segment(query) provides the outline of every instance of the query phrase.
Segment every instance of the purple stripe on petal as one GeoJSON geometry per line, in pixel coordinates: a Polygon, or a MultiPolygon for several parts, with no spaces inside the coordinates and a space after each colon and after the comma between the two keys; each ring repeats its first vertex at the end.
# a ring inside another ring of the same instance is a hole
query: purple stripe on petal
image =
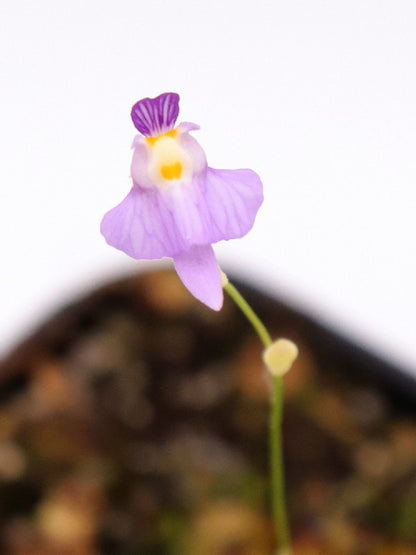
{"type": "Polygon", "coordinates": [[[210,245],[202,245],[200,246],[194,246],[187,251],[182,253],[174,258],[175,268],[180,278],[188,290],[199,300],[210,308],[217,311],[221,309],[223,302],[223,293],[220,272],[213,249],[210,245]]]}
{"type": "Polygon", "coordinates": [[[165,93],[153,99],[149,98],[142,99],[134,105],[131,112],[131,116],[134,124],[138,131],[147,137],[155,137],[165,133],[174,128],[175,123],[179,112],[179,95],[175,93],[165,93]]]}

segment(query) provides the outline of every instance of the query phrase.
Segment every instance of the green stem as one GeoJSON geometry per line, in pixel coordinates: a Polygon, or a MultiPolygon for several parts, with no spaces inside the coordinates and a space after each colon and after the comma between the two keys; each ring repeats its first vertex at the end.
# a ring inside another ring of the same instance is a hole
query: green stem
{"type": "MultiPolygon", "coordinates": [[[[273,377],[273,384],[272,403],[270,415],[270,457],[272,512],[277,539],[278,548],[277,555],[290,555],[291,551],[291,546],[290,535],[286,510],[284,469],[282,447],[282,428],[283,394],[282,377],[273,377]]],[[[265,348],[271,345],[272,341],[270,334],[263,323],[240,293],[229,281],[223,288],[226,292],[240,309],[254,328],[265,348]]]]}
{"type": "Polygon", "coordinates": [[[279,553],[286,555],[290,555],[291,551],[291,544],[289,527],[286,509],[285,494],[285,483],[283,453],[282,442],[282,424],[283,402],[283,386],[281,377],[273,377],[273,394],[272,407],[270,415],[270,441],[271,463],[272,495],[272,503],[274,519],[278,540],[278,545],[280,549],[279,553]]]}

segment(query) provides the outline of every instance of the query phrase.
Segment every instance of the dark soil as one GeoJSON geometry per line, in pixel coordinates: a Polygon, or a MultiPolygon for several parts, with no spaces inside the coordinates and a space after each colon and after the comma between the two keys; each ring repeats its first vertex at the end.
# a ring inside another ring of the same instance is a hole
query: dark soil
{"type": "MultiPolygon", "coordinates": [[[[244,318],[228,299],[220,314],[203,307],[185,291],[174,273],[158,272],[123,280],[97,291],[63,310],[27,339],[0,364],[0,553],[15,555],[270,555],[274,552],[268,495],[268,428],[269,382],[261,361],[261,345],[244,318]]],[[[300,357],[285,379],[284,429],[288,503],[296,554],[400,554],[416,554],[416,384],[412,379],[280,303],[244,289],[250,301],[276,337],[285,336],[299,343],[300,357]]]]}

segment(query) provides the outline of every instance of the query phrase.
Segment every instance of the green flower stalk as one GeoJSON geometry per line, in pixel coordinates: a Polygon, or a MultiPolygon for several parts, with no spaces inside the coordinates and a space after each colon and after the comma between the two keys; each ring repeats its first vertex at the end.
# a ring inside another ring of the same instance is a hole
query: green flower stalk
{"type": "Polygon", "coordinates": [[[283,390],[282,376],[289,371],[298,354],[297,346],[291,341],[286,339],[279,339],[274,342],[264,324],[236,288],[229,282],[227,277],[223,273],[222,278],[223,287],[226,292],[240,309],[253,327],[265,348],[263,355],[263,360],[272,377],[272,394],[269,429],[270,433],[270,462],[271,484],[271,499],[273,519],[277,541],[277,550],[276,555],[291,555],[291,540],[286,507],[284,467],[283,457],[282,438],[283,390]]]}

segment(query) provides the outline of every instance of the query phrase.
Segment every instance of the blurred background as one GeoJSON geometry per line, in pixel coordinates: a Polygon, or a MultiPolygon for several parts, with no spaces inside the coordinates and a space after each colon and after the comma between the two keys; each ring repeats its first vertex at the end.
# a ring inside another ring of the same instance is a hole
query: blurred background
{"type": "Polygon", "coordinates": [[[107,247],[98,230],[102,214],[121,200],[129,189],[130,145],[135,132],[129,116],[131,105],[140,98],[174,90],[181,95],[180,120],[197,122],[202,130],[195,134],[207,153],[210,166],[221,168],[251,167],[262,176],[266,198],[251,234],[242,240],[218,245],[216,251],[224,269],[288,302],[410,372],[416,372],[416,346],[414,335],[416,265],[414,253],[416,194],[416,115],[415,36],[416,5],[410,0],[377,0],[338,2],[225,0],[219,4],[184,0],[60,2],[3,0],[0,6],[1,87],[0,92],[0,234],[2,243],[0,348],[5,352],[41,321],[71,299],[119,275],[149,269],[150,263],[129,261],[124,254],[107,247]]]}
{"type": "Polygon", "coordinates": [[[265,199],[252,232],[244,239],[216,245],[217,257],[227,273],[264,293],[240,285],[275,337],[288,336],[299,344],[300,357],[284,379],[285,401],[284,432],[288,503],[296,553],[414,555],[416,542],[416,373],[415,310],[416,108],[416,4],[410,0],[288,1],[223,0],[220,4],[193,0],[32,2],[3,0],[0,5],[0,234],[2,245],[0,281],[0,351],[6,355],[0,363],[0,552],[15,555],[106,555],[138,553],[149,555],[270,555],[274,541],[270,518],[267,436],[269,389],[261,359],[261,345],[237,309],[228,300],[219,314],[192,299],[170,268],[169,262],[138,262],[107,246],[98,229],[102,216],[128,193],[132,138],[136,132],[130,119],[130,107],[139,99],[173,90],[181,95],[180,119],[201,125],[196,135],[213,168],[253,168],[263,178],[265,199]]]}

